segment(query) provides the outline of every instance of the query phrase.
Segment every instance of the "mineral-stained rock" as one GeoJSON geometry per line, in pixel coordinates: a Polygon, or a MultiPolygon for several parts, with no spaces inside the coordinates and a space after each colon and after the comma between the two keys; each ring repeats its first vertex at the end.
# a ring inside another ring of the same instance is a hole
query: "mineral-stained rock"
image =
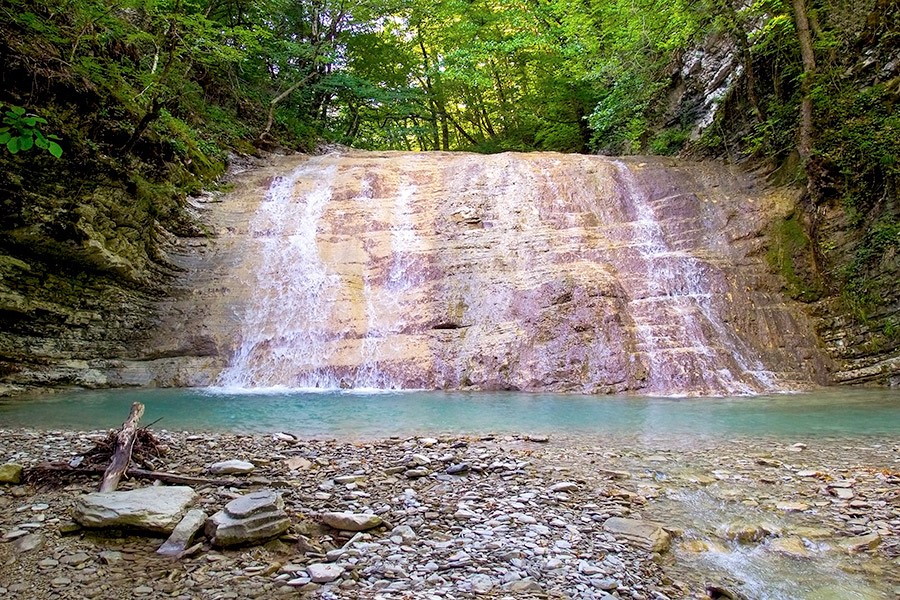
{"type": "Polygon", "coordinates": [[[743,543],[758,542],[771,535],[779,533],[780,528],[773,524],[762,522],[757,523],[753,522],[739,521],[727,524],[720,528],[719,533],[726,539],[743,543]]]}
{"type": "MultiPolygon", "coordinates": [[[[188,295],[164,308],[153,353],[176,356],[180,366],[190,357],[207,359],[194,376],[258,386],[289,385],[368,385],[367,366],[375,368],[382,385],[410,388],[607,392],[715,394],[782,387],[782,382],[822,380],[826,367],[805,315],[780,297],[781,285],[760,254],[771,224],[784,218],[785,197],[754,186],[752,179],[712,165],[674,167],[669,159],[613,160],[601,157],[528,154],[476,155],[409,154],[290,157],[254,175],[226,202],[216,203],[209,215],[222,235],[210,252],[178,258],[188,295]],[[314,311],[321,345],[313,355],[296,351],[296,334],[314,311]],[[312,269],[335,283],[297,296],[296,289],[304,289],[312,269]],[[371,324],[373,310],[390,325],[373,346],[371,324]],[[360,204],[361,182],[377,181],[377,200],[360,204]],[[292,243],[318,249],[314,254],[286,258],[292,243]],[[403,264],[404,286],[392,288],[392,265],[403,264]],[[395,248],[395,232],[402,231],[415,252],[395,248]],[[266,208],[274,194],[285,201],[276,213],[266,208]],[[321,197],[321,209],[312,217],[303,212],[321,197]],[[410,186],[415,188],[415,211],[407,205],[410,186]],[[249,315],[236,328],[234,311],[249,315]],[[693,292],[668,294],[675,287],[693,292]],[[652,329],[652,341],[640,337],[652,329]]],[[[177,383],[159,360],[146,367],[160,386],[177,383]]]]}
{"type": "Polygon", "coordinates": [[[794,558],[807,558],[811,556],[809,549],[805,545],[801,537],[795,536],[787,536],[789,537],[777,538],[771,541],[768,548],[775,553],[794,558]]]}
{"type": "Polygon", "coordinates": [[[196,534],[204,525],[207,520],[208,516],[204,511],[198,509],[194,509],[189,511],[176,527],[170,536],[166,541],[157,551],[158,554],[169,556],[177,556],[183,552],[190,544],[196,534]]]}
{"type": "Polygon", "coordinates": [[[604,522],[604,530],[632,544],[646,549],[652,552],[665,552],[671,544],[671,535],[662,528],[659,524],[651,522],[617,517],[611,517],[604,522]]]}
{"type": "Polygon", "coordinates": [[[289,528],[291,523],[283,509],[284,503],[280,495],[272,490],[260,490],[235,499],[228,503],[224,510],[218,512],[206,521],[205,532],[215,546],[232,546],[256,543],[278,536],[289,528]]]}
{"type": "Polygon", "coordinates": [[[196,493],[188,486],[152,486],[128,491],[98,492],[82,496],[76,501],[73,511],[75,520],[83,526],[99,528],[106,527],[131,527],[169,534],[181,520],[188,508],[196,500],[196,493]]]}
{"type": "Polygon", "coordinates": [[[0,484],[18,484],[21,482],[23,471],[23,466],[15,463],[7,463],[0,466],[0,484]]]}
{"type": "Polygon", "coordinates": [[[383,521],[378,515],[365,513],[361,514],[346,512],[329,512],[321,514],[321,520],[326,524],[336,529],[347,531],[365,531],[381,525],[383,521]]]}
{"type": "Polygon", "coordinates": [[[233,459],[215,463],[208,468],[209,472],[215,474],[248,474],[255,469],[255,465],[250,462],[233,459]]]}

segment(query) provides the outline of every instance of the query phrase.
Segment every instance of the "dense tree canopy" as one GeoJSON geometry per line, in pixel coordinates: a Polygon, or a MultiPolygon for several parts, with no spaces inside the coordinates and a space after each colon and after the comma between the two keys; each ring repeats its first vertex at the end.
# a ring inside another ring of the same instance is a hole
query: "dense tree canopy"
{"type": "Polygon", "coordinates": [[[866,241],[844,267],[849,280],[897,248],[900,234],[896,200],[900,163],[900,7],[890,0],[381,0],[0,0],[0,104],[4,104],[0,135],[16,157],[4,152],[1,215],[8,230],[35,225],[64,239],[85,216],[55,200],[46,212],[32,210],[40,198],[52,198],[57,184],[79,170],[92,175],[72,202],[81,203],[104,181],[123,181],[150,216],[180,222],[178,198],[207,184],[223,171],[229,151],[245,154],[278,146],[309,151],[323,141],[370,149],[505,151],[545,150],[616,153],[679,153],[760,159],[809,189],[810,206],[841,202],[866,241]],[[33,138],[51,152],[24,154],[33,138]],[[64,166],[51,167],[61,148],[64,166]]]}

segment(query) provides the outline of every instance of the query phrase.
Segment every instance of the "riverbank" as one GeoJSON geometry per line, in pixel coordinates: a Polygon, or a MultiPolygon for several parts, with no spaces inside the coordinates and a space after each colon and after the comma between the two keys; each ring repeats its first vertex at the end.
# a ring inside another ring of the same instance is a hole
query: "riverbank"
{"type": "MultiPolygon", "coordinates": [[[[164,539],[74,528],[69,513],[77,495],[95,490],[96,481],[78,481],[59,486],[0,486],[0,591],[7,598],[247,598],[309,595],[324,598],[608,598],[704,598],[707,584],[759,598],[893,598],[900,590],[900,438],[872,438],[865,442],[846,438],[721,440],[607,435],[545,438],[509,435],[425,437],[335,441],[300,440],[284,435],[189,434],[160,431],[155,434],[168,450],[158,463],[162,471],[205,477],[208,466],[220,460],[241,459],[254,463],[250,489],[275,489],[281,493],[292,525],[287,534],[262,546],[220,551],[205,545],[178,561],[154,554],[164,539]],[[641,537],[607,530],[612,517],[658,522],[673,536],[670,549],[655,554],[641,546],[641,537]],[[326,511],[375,512],[386,524],[354,538],[320,523],[318,516],[326,511]],[[341,567],[333,582],[311,583],[307,566],[327,562],[341,567]]],[[[89,450],[106,432],[46,432],[0,429],[0,462],[18,462],[27,468],[44,461],[67,461],[89,450]]],[[[200,506],[210,515],[246,489],[196,485],[200,506]]],[[[126,481],[120,489],[144,486],[144,482],[126,481]]]]}

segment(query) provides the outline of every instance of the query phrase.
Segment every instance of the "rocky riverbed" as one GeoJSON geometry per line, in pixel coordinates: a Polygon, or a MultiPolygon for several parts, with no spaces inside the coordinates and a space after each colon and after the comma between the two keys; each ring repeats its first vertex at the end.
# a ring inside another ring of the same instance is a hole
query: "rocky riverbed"
{"type": "MultiPolygon", "coordinates": [[[[264,598],[285,596],[331,598],[628,598],[633,599],[698,598],[717,597],[839,599],[896,598],[900,589],[900,439],[860,439],[743,440],[496,436],[334,441],[298,439],[286,434],[248,436],[155,432],[166,451],[156,468],[172,473],[211,478],[210,467],[219,461],[240,460],[253,464],[248,474],[222,476],[247,482],[245,487],[198,483],[196,506],[210,515],[249,491],[272,490],[280,494],[291,527],[273,541],[231,549],[215,548],[203,537],[179,559],[155,553],[166,538],[119,529],[84,529],[72,521],[77,498],[96,489],[97,479],[38,485],[0,484],[0,598],[264,598]],[[382,524],[358,533],[335,528],[331,512],[379,516],[382,524]]],[[[0,430],[0,463],[16,462],[28,468],[45,461],[69,461],[91,449],[107,432],[0,430]]],[[[151,483],[127,479],[119,489],[143,488],[151,483]]]]}

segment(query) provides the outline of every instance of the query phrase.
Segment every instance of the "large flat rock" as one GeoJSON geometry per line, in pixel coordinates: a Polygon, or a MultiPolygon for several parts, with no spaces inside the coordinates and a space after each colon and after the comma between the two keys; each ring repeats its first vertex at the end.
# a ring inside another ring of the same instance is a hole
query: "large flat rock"
{"type": "Polygon", "coordinates": [[[205,526],[205,532],[215,546],[223,547],[255,544],[266,541],[283,533],[290,527],[291,522],[283,509],[284,503],[280,495],[272,490],[260,490],[237,498],[228,503],[225,508],[208,519],[205,526]]]}
{"type": "Polygon", "coordinates": [[[185,486],[152,486],[128,491],[98,492],[85,495],[78,498],[73,509],[73,515],[76,521],[86,527],[98,528],[113,527],[128,527],[164,533],[171,533],[182,519],[192,503],[196,500],[197,496],[192,488],[185,486]]]}
{"type": "Polygon", "coordinates": [[[657,523],[641,520],[613,517],[604,522],[603,528],[618,539],[622,539],[628,543],[648,550],[652,552],[664,552],[668,550],[671,544],[672,536],[657,523]]]}

